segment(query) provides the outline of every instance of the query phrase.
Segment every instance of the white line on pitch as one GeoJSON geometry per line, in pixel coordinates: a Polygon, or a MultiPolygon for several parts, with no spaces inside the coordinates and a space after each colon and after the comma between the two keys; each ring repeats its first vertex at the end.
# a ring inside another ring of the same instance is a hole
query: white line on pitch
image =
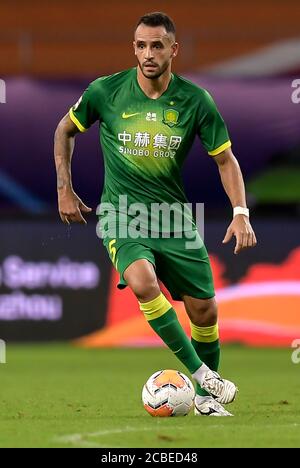
{"type": "Polygon", "coordinates": [[[82,445],[82,444],[92,446],[99,447],[97,443],[87,441],[86,438],[93,437],[98,437],[126,432],[130,432],[147,431],[151,428],[148,427],[140,428],[126,427],[122,429],[117,429],[105,430],[94,432],[78,434],[72,434],[63,436],[55,437],[55,441],[64,443],[68,443],[82,445]]]}
{"type": "MultiPolygon", "coordinates": [[[[80,446],[100,448],[104,448],[107,446],[98,443],[86,440],[87,438],[92,437],[99,437],[109,435],[117,434],[127,432],[132,432],[147,431],[152,430],[155,428],[147,427],[130,427],[126,427],[121,429],[110,429],[93,432],[83,433],[82,434],[78,433],[55,437],[54,441],[57,442],[74,444],[75,445],[80,446]]],[[[229,426],[222,424],[206,425],[204,429],[219,429],[228,428],[229,426]]],[[[300,425],[297,423],[288,424],[279,425],[276,427],[297,427],[300,425]]],[[[249,424],[237,424],[234,428],[241,427],[249,427],[249,424]]],[[[274,427],[274,425],[261,425],[260,428],[269,428],[274,427]]],[[[186,428],[186,426],[183,427],[177,426],[172,429],[180,430],[186,428]]],[[[157,426],[155,429],[163,430],[168,428],[163,426],[159,427],[157,426]]],[[[200,428],[199,426],[193,425],[189,425],[188,427],[200,428]]]]}

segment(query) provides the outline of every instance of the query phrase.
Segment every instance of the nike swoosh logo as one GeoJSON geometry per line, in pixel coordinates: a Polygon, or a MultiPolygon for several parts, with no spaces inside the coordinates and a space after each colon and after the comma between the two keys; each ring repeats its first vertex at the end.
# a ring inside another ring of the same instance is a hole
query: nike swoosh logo
{"type": "Polygon", "coordinates": [[[218,412],[214,409],[210,407],[205,411],[199,409],[195,403],[195,407],[200,414],[209,416],[210,415],[214,413],[216,413],[218,412]]]}
{"type": "Polygon", "coordinates": [[[140,112],[131,114],[127,114],[124,112],[123,111],[122,117],[123,119],[127,119],[129,118],[140,114],[140,112]]]}

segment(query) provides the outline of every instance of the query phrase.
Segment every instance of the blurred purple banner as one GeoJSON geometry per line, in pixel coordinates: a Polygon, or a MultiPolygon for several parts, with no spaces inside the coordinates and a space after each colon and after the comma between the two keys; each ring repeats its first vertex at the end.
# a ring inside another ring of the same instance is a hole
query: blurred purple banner
{"type": "MultiPolygon", "coordinates": [[[[55,129],[60,119],[77,100],[88,84],[88,81],[52,81],[21,78],[6,79],[6,104],[0,104],[0,155],[0,206],[8,205],[12,202],[6,191],[14,186],[40,202],[55,206],[56,202],[56,185],[53,155],[53,138],[55,129]]],[[[293,91],[291,78],[286,78],[241,80],[214,78],[196,75],[191,75],[186,77],[208,90],[213,96],[227,124],[233,145],[233,150],[239,161],[246,179],[265,167],[274,155],[292,148],[300,144],[300,104],[293,103],[291,97],[293,91]]],[[[95,207],[101,195],[103,179],[103,166],[98,139],[98,131],[96,123],[88,133],[78,137],[73,161],[73,176],[75,189],[85,201],[95,207]]],[[[206,155],[199,142],[196,141],[184,169],[184,179],[188,196],[191,201],[205,202],[209,205],[218,203],[224,197],[217,170],[210,157],[206,155]]]]}

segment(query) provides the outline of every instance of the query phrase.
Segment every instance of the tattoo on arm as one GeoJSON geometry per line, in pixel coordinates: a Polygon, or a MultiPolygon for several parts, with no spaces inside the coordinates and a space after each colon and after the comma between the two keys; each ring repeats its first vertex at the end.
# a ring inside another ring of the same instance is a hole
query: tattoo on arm
{"type": "Polygon", "coordinates": [[[67,185],[67,181],[65,175],[65,171],[62,163],[60,163],[57,168],[57,189],[62,189],[63,187],[67,185]]]}
{"type": "Polygon", "coordinates": [[[57,176],[57,189],[62,189],[67,186],[72,187],[71,174],[71,163],[72,155],[74,147],[74,136],[69,135],[63,131],[58,126],[55,136],[55,150],[54,148],[55,156],[55,160],[57,176]]]}

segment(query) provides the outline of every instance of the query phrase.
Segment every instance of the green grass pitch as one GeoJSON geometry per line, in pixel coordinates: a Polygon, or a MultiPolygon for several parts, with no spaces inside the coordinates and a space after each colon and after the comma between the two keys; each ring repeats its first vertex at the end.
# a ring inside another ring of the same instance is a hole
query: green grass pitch
{"type": "Polygon", "coordinates": [[[236,382],[239,388],[238,399],[228,408],[235,414],[235,418],[195,417],[191,412],[187,417],[175,418],[153,418],[146,413],[141,403],[141,388],[149,376],[158,369],[173,368],[186,372],[173,355],[166,349],[81,349],[66,345],[7,345],[7,363],[0,365],[1,396],[0,401],[0,447],[144,447],[148,448],[217,447],[300,447],[300,366],[291,362],[291,349],[252,349],[236,345],[223,348],[221,371],[222,375],[236,382]]]}

